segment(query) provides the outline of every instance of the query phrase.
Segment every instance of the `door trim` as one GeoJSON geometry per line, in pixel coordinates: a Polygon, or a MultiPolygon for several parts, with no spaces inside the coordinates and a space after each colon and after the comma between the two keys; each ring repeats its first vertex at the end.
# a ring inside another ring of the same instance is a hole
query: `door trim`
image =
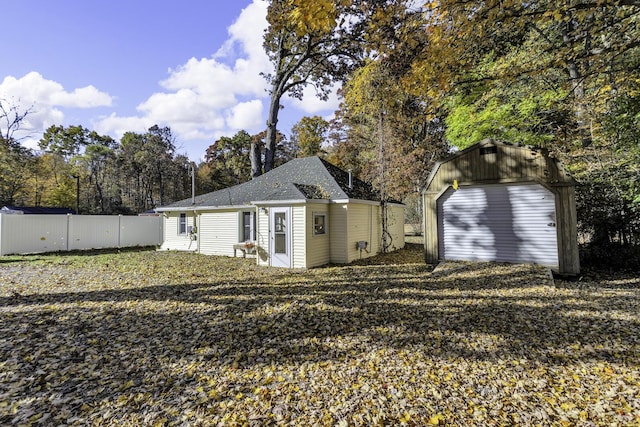
{"type": "Polygon", "coordinates": [[[269,214],[270,227],[269,228],[269,237],[270,241],[269,250],[270,266],[279,267],[291,268],[292,256],[291,207],[271,207],[269,214]],[[281,218],[281,214],[284,214],[284,223],[280,222],[283,220],[278,219],[279,223],[276,222],[276,217],[281,218]],[[282,248],[281,243],[284,243],[284,252],[277,250],[282,248]],[[284,239],[278,244],[276,244],[276,239],[284,239]],[[284,226],[284,232],[281,232],[282,226],[284,226]]]}

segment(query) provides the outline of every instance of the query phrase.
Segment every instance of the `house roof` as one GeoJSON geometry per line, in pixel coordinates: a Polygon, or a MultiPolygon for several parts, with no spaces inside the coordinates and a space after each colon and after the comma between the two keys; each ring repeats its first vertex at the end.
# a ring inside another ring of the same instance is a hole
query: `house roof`
{"type": "Polygon", "coordinates": [[[301,200],[332,200],[355,199],[375,201],[381,201],[379,193],[374,190],[370,184],[353,177],[351,187],[349,187],[349,173],[314,155],[313,157],[294,159],[250,181],[224,189],[201,195],[195,198],[195,204],[190,198],[157,208],[156,211],[171,210],[179,208],[197,208],[229,206],[247,206],[257,201],[270,202],[301,200]]]}
{"type": "Polygon", "coordinates": [[[29,214],[76,214],[75,210],[68,208],[51,207],[29,206],[5,206],[0,209],[5,212],[29,214]]]}

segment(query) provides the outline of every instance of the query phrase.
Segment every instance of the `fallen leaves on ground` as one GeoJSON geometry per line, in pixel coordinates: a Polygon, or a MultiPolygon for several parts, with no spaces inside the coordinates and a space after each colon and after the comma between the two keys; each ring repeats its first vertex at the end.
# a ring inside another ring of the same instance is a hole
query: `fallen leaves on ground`
{"type": "Polygon", "coordinates": [[[133,252],[99,255],[14,257],[0,264],[0,425],[317,425],[360,426],[383,425],[510,425],[607,426],[640,424],[639,344],[640,280],[632,276],[606,277],[554,284],[544,267],[446,262],[433,271],[421,262],[419,250],[413,249],[354,265],[297,271],[257,267],[249,260],[160,252],[133,252]]]}

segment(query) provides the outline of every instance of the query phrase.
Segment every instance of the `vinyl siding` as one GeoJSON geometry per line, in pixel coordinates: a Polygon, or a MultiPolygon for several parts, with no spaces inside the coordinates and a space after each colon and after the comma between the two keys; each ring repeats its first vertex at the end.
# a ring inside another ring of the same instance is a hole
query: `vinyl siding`
{"type": "Polygon", "coordinates": [[[200,252],[207,255],[213,255],[234,256],[233,245],[238,243],[240,230],[239,217],[238,211],[234,210],[225,211],[205,212],[200,214],[199,240],[200,252]]]}
{"type": "Polygon", "coordinates": [[[331,204],[329,207],[329,224],[330,244],[330,258],[331,262],[344,264],[349,262],[347,250],[347,244],[349,240],[348,223],[348,204],[331,204]]]}
{"type": "Polygon", "coordinates": [[[291,240],[291,246],[292,268],[307,268],[306,251],[306,243],[307,237],[305,232],[306,228],[306,206],[293,206],[291,209],[291,235],[289,236],[291,240]]]}
{"type": "Polygon", "coordinates": [[[405,246],[404,233],[404,207],[391,205],[387,207],[387,227],[390,234],[389,250],[392,251],[400,249],[405,246]]]}
{"type": "Polygon", "coordinates": [[[380,250],[380,240],[374,231],[378,229],[380,214],[380,207],[369,204],[350,203],[348,206],[348,222],[349,232],[347,241],[348,263],[361,258],[366,258],[377,254],[380,250]],[[359,241],[366,241],[368,246],[366,251],[357,249],[356,244],[359,241]]]}
{"type": "Polygon", "coordinates": [[[372,226],[371,231],[371,237],[370,246],[368,249],[370,253],[375,254],[380,253],[382,249],[382,219],[381,210],[380,206],[369,205],[369,215],[371,219],[372,226]]]}
{"type": "MultiPolygon", "coordinates": [[[[177,212],[165,212],[163,215],[163,234],[164,238],[160,250],[196,251],[198,248],[198,241],[192,240],[188,234],[178,234],[179,217],[181,213],[177,212]]],[[[194,225],[195,218],[193,212],[187,212],[187,227],[194,225]]]]}
{"type": "Polygon", "coordinates": [[[257,249],[258,257],[257,263],[262,266],[269,266],[269,216],[268,212],[263,212],[258,208],[257,227],[257,237],[258,251],[257,249]]]}
{"type": "Polygon", "coordinates": [[[329,205],[325,204],[312,204],[306,206],[306,224],[305,228],[306,240],[306,267],[313,267],[328,264],[331,260],[331,240],[336,237],[332,234],[330,229],[332,220],[329,214],[329,205]],[[325,235],[314,235],[314,214],[321,213],[325,214],[328,227],[325,235]]]}

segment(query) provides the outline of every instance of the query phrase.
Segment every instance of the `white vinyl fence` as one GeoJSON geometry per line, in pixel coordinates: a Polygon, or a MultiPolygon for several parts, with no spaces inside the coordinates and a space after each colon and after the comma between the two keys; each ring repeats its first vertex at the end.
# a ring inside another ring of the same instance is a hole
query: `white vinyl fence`
{"type": "Polygon", "coordinates": [[[62,251],[161,245],[162,241],[162,216],[110,216],[88,215],[16,215],[0,214],[0,255],[36,253],[62,251]]]}

